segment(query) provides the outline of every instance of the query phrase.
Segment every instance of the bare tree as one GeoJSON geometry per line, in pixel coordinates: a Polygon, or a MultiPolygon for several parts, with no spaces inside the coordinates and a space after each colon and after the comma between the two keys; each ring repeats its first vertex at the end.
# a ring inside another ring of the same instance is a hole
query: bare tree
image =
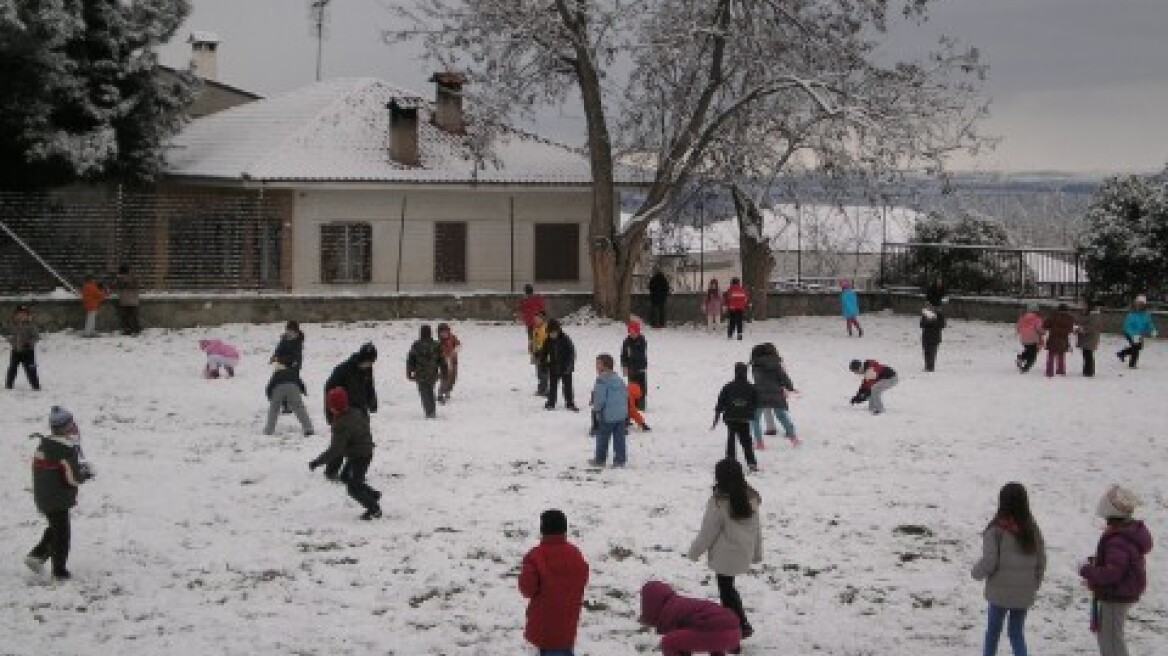
{"type": "MultiPolygon", "coordinates": [[[[628,315],[633,275],[643,253],[647,226],[664,214],[671,200],[704,164],[706,152],[733,120],[774,96],[799,96],[830,117],[848,113],[850,108],[830,99],[847,80],[847,73],[873,57],[873,35],[883,32],[888,12],[898,7],[907,15],[922,16],[927,0],[506,0],[419,0],[417,7],[400,10],[410,25],[393,35],[421,38],[430,57],[466,72],[474,83],[471,93],[482,123],[530,113],[537,105],[563,102],[571,92],[579,94],[587,130],[587,149],[594,186],[588,246],[594,278],[594,305],[599,313],[620,319],[628,315]],[[623,150],[652,155],[654,165],[643,202],[623,226],[616,221],[617,193],[613,179],[623,150]]],[[[876,118],[871,112],[868,119],[851,121],[850,137],[861,147],[870,137],[867,122],[876,118]]],[[[895,109],[895,98],[886,98],[885,107],[895,109]]]]}

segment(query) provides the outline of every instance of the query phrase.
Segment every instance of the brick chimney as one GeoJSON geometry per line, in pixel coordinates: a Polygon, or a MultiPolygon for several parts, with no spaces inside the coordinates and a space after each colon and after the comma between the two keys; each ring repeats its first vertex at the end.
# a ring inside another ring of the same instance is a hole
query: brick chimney
{"type": "Polygon", "coordinates": [[[394,98],[387,106],[390,114],[389,133],[389,153],[392,160],[400,164],[417,167],[420,163],[418,141],[418,110],[417,103],[407,99],[398,99],[394,98]]]}
{"type": "Polygon", "coordinates": [[[435,74],[429,79],[436,84],[436,96],[435,109],[432,120],[434,125],[445,132],[456,134],[465,134],[466,128],[463,112],[463,98],[462,89],[467,81],[465,74],[453,72],[440,72],[435,74]]]}
{"type": "Polygon", "coordinates": [[[190,68],[194,74],[206,80],[217,81],[217,50],[220,40],[216,34],[209,32],[197,31],[191,33],[188,40],[192,50],[190,68]]]}

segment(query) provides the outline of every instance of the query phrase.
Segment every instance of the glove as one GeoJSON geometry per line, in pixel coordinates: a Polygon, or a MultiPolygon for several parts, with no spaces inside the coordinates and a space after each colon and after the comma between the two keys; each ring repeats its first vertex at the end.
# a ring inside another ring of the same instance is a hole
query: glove
{"type": "Polygon", "coordinates": [[[79,482],[85,482],[95,478],[95,470],[92,464],[87,461],[80,461],[78,469],[78,478],[79,482]]]}
{"type": "Polygon", "coordinates": [[[319,467],[321,463],[317,460],[313,460],[308,463],[308,467],[310,471],[314,471],[317,467],[319,467]]]}

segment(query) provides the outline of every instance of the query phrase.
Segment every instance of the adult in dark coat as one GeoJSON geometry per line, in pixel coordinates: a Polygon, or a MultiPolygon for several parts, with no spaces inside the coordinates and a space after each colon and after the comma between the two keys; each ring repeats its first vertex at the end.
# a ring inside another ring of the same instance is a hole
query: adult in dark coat
{"type": "Polygon", "coordinates": [[[628,334],[622,345],[620,357],[620,364],[629,383],[636,383],[641,388],[641,396],[635,401],[635,405],[638,410],[644,411],[646,407],[646,399],[648,390],[647,381],[647,341],[641,331],[641,325],[639,321],[632,320],[627,323],[628,334]]]}
{"type": "Polygon", "coordinates": [[[442,356],[440,344],[434,339],[430,325],[423,325],[420,329],[420,338],[413,343],[407,357],[407,378],[416,382],[426,418],[436,418],[436,405],[435,386],[440,376],[445,376],[447,371],[446,359],[442,356]]]}
{"type": "Polygon", "coordinates": [[[946,319],[938,306],[922,309],[922,316],[920,320],[921,338],[926,372],[934,372],[937,353],[942,340],[942,332],[946,326],[946,319]]]}
{"type": "Polygon", "coordinates": [[[81,466],[78,432],[71,413],[59,406],[53,406],[49,419],[51,435],[43,437],[32,461],[33,494],[36,507],[46,518],[49,524],[40,541],[25,558],[26,565],[35,572],[41,572],[45,562],[51,558],[53,578],[64,580],[71,577],[67,564],[71,542],[70,509],[76,505],[79,485],[89,479],[89,468],[81,466]]]}
{"type": "Polygon", "coordinates": [[[671,290],[670,284],[663,272],[657,269],[651,277],[648,283],[652,312],[650,319],[650,323],[653,327],[660,328],[664,327],[666,323],[666,303],[671,290]]]}
{"type": "MultiPolygon", "coordinates": [[[[339,387],[345,390],[347,397],[347,406],[369,414],[377,412],[378,404],[373,374],[373,367],[378,355],[375,346],[371,343],[366,343],[355,353],[335,368],[325,383],[324,388],[326,421],[332,424],[333,416],[329,411],[327,399],[328,390],[339,387]]],[[[343,480],[350,469],[342,469],[344,458],[338,457],[326,463],[325,476],[330,480],[343,480]]]]}
{"type": "Polygon", "coordinates": [[[1070,338],[1075,328],[1074,318],[1068,312],[1068,306],[1064,304],[1059,304],[1056,310],[1044,320],[1043,329],[1046,334],[1046,345],[1047,353],[1046,376],[1065,375],[1066,371],[1065,362],[1066,353],[1071,349],[1070,338]]]}
{"type": "Polygon", "coordinates": [[[347,458],[350,471],[346,484],[348,494],[365,508],[366,512],[360,517],[365,521],[381,517],[382,513],[379,504],[381,493],[367,484],[365,479],[373,454],[374,446],[367,413],[349,406],[347,395],[342,387],[329,390],[326,395],[326,406],[332,417],[332,437],[329,448],[308,464],[310,472],[323,464],[347,458]]]}
{"type": "Polygon", "coordinates": [[[547,337],[540,352],[540,360],[547,369],[549,380],[548,394],[545,409],[552,410],[556,406],[559,388],[562,382],[566,409],[573,411],[579,411],[574,402],[573,383],[573,376],[576,354],[573,342],[563,331],[560,322],[555,318],[547,323],[547,337]]]}
{"type": "Polygon", "coordinates": [[[938,277],[932,280],[925,291],[925,297],[928,304],[933,308],[938,309],[942,306],[946,299],[946,291],[942,278],[938,277]]]}

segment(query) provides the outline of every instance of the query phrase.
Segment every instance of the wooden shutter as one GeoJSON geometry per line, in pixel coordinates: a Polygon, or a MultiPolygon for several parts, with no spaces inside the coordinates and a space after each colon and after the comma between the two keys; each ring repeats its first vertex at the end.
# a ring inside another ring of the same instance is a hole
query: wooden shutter
{"type": "Polygon", "coordinates": [[[580,225],[575,223],[535,224],[535,255],[534,278],[536,282],[578,282],[580,278],[580,260],[579,253],[580,225]]]}
{"type": "Polygon", "coordinates": [[[434,282],[439,283],[467,283],[467,222],[436,222],[434,226],[434,282]]]}

